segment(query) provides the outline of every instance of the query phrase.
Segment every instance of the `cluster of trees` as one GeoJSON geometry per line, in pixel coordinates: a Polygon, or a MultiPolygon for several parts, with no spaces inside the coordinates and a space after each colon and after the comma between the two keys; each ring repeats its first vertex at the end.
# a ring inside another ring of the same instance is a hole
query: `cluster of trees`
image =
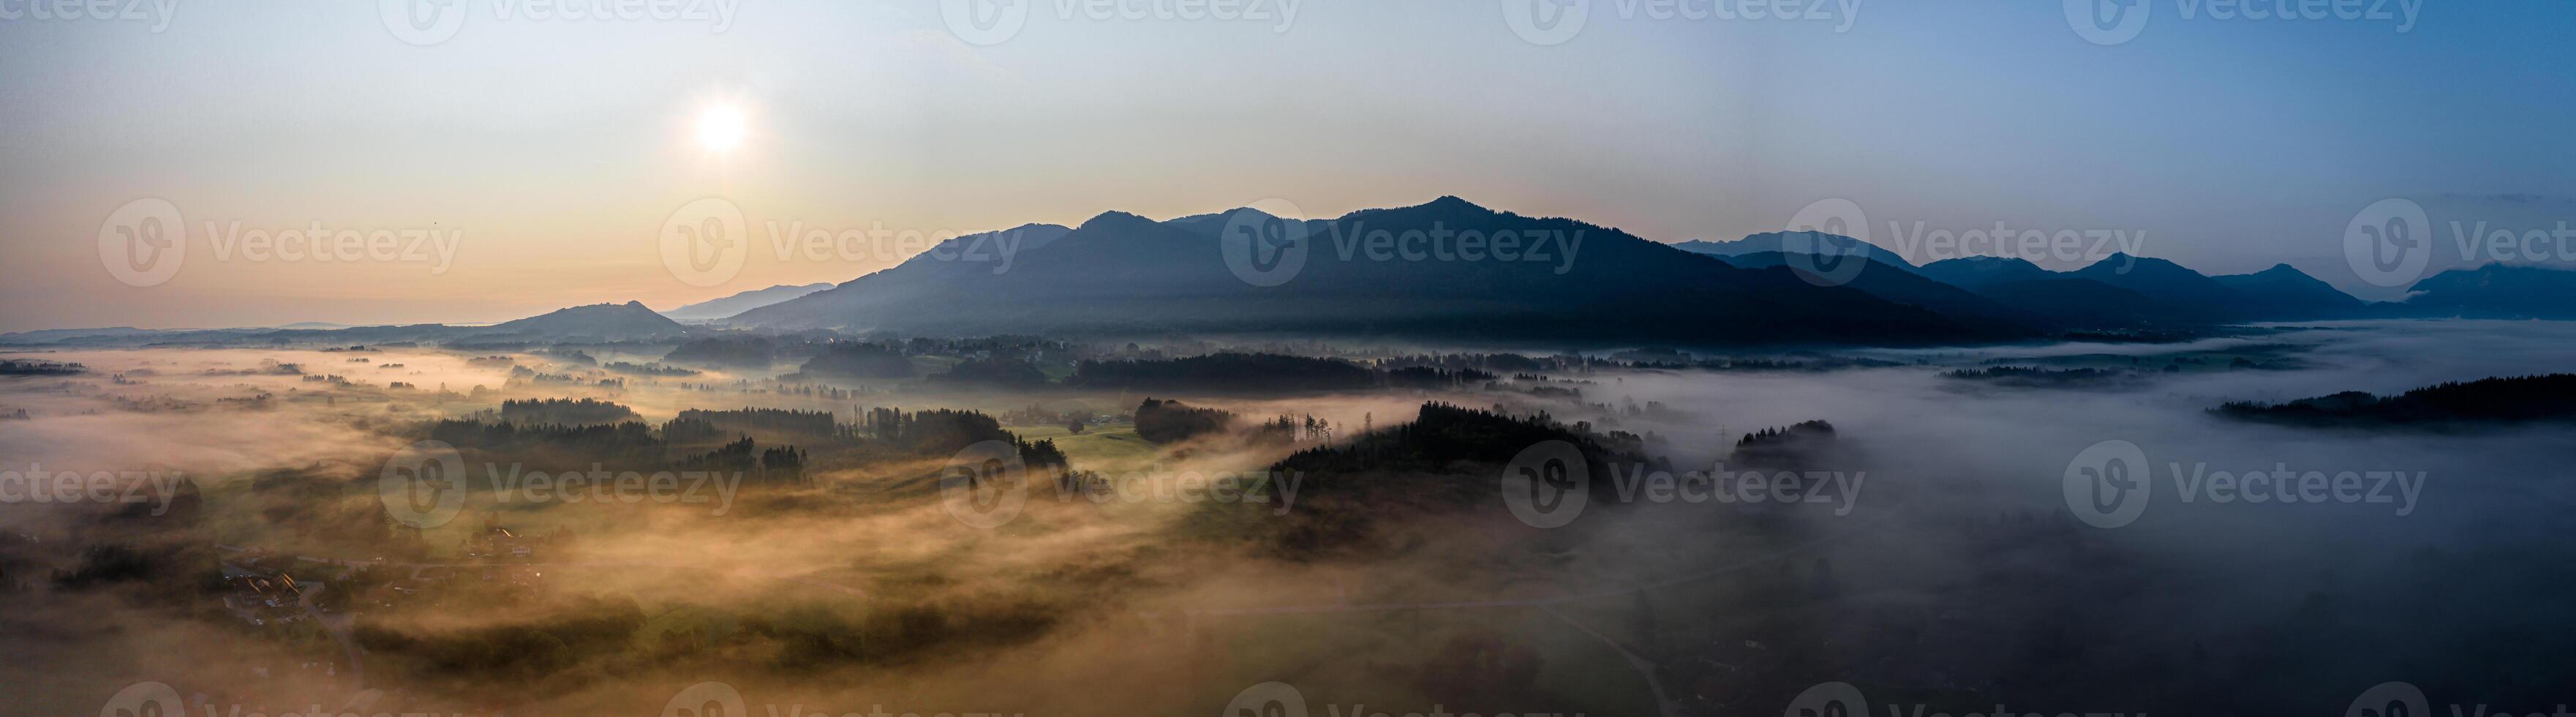
{"type": "Polygon", "coordinates": [[[971,358],[960,362],[945,372],[928,377],[933,383],[966,384],[1019,388],[1043,387],[1050,381],[1034,364],[1023,360],[1000,358],[971,358]]]}
{"type": "Polygon", "coordinates": [[[1494,373],[1580,370],[1588,366],[1589,360],[1573,354],[1551,357],[1535,357],[1510,353],[1483,354],[1459,353],[1460,354],[1407,355],[1384,360],[1380,365],[1390,368],[1422,366],[1457,369],[1480,369],[1494,373]]]}
{"type": "Polygon", "coordinates": [[[885,444],[905,452],[926,455],[953,453],[983,440],[1004,440],[1017,448],[1027,466],[1034,469],[1043,466],[1061,467],[1067,465],[1064,456],[1051,440],[1027,441],[1003,429],[994,417],[975,411],[937,409],[909,412],[894,408],[879,407],[862,412],[859,423],[845,427],[844,435],[885,444]]]}
{"type": "Polygon", "coordinates": [[[1036,404],[1031,404],[1027,408],[1004,412],[1000,418],[1002,422],[1009,425],[1034,426],[1080,424],[1086,415],[1077,410],[1062,412],[1047,410],[1036,404]]]}
{"type": "Polygon", "coordinates": [[[658,465],[665,459],[665,444],[645,423],[629,421],[612,424],[518,424],[506,421],[491,424],[472,420],[444,420],[432,425],[429,438],[454,446],[462,451],[555,461],[561,465],[585,467],[591,461],[624,465],[658,465]]]}
{"type": "Polygon", "coordinates": [[[1178,442],[1195,436],[1227,430],[1236,418],[1234,413],[1218,409],[1186,406],[1178,401],[1168,401],[1148,397],[1136,408],[1134,423],[1137,434],[1145,440],[1160,444],[1178,442]]]}
{"type": "Polygon", "coordinates": [[[1604,444],[1601,436],[1563,425],[1544,412],[1526,416],[1513,416],[1499,406],[1489,409],[1470,409],[1442,402],[1427,402],[1421,407],[1419,417],[1411,423],[1375,430],[1343,444],[1329,444],[1301,450],[1277,463],[1273,470],[1295,470],[1317,475],[1319,486],[1336,482],[1321,477],[1373,473],[1445,472],[1466,463],[1508,464],[1524,450],[1548,441],[1564,441],[1577,446],[1595,471],[1593,475],[1606,476],[1610,459],[1645,461],[1642,456],[1626,455],[1604,444]]]}
{"type": "Polygon", "coordinates": [[[82,373],[86,370],[82,364],[36,360],[0,359],[0,375],[38,376],[45,375],[70,375],[82,373]]]}
{"type": "MultiPolygon", "coordinates": [[[[1231,430],[1238,422],[1237,414],[1219,409],[1189,406],[1176,400],[1162,400],[1148,397],[1135,411],[1135,424],[1138,435],[1151,442],[1165,444],[1189,439],[1198,436],[1231,430]]],[[[1294,416],[1283,414],[1273,419],[1254,424],[1249,435],[1254,442],[1277,444],[1330,441],[1336,432],[1330,422],[1310,415],[1294,416]]]]}
{"type": "Polygon", "coordinates": [[[1386,375],[1387,385],[1400,388],[1433,389],[1451,389],[1476,385],[1495,380],[1496,374],[1473,368],[1458,368],[1452,369],[1429,366],[1412,366],[1389,370],[1386,375]]]}
{"type": "Polygon", "coordinates": [[[892,347],[871,342],[851,341],[833,341],[800,366],[799,373],[808,378],[879,379],[908,378],[916,375],[916,370],[904,352],[892,347]]]}
{"type": "Polygon", "coordinates": [[[686,409],[680,412],[671,424],[666,424],[665,437],[675,441],[682,440],[671,431],[672,424],[685,423],[683,436],[704,437],[709,429],[718,432],[759,432],[782,433],[819,437],[830,437],[840,433],[831,412],[747,407],[735,410],[686,409]]]}
{"type": "Polygon", "coordinates": [[[2469,382],[2448,382],[2386,397],[2355,391],[2274,404],[2255,402],[2229,402],[2213,410],[2218,413],[2244,419],[2319,426],[2348,425],[2352,426],[2526,421],[2576,419],[2576,373],[2490,378],[2469,382]]]}
{"type": "Polygon", "coordinates": [[[793,446],[782,446],[760,449],[751,437],[746,436],[706,453],[685,457],[673,464],[675,469],[686,471],[710,471],[730,473],[747,473],[756,475],[761,482],[777,484],[802,484],[806,482],[804,468],[807,462],[807,453],[793,446]]]}
{"type": "Polygon", "coordinates": [[[1784,427],[1767,428],[1750,433],[1739,439],[1729,459],[1730,463],[1740,466],[1761,469],[1792,469],[1805,466],[1816,458],[1816,452],[1830,445],[1837,435],[1831,423],[1821,420],[1811,420],[1784,427]]]}
{"type": "Polygon", "coordinates": [[[550,424],[573,425],[615,423],[639,419],[639,415],[629,408],[615,403],[586,398],[579,399],[547,398],[503,401],[500,414],[502,421],[523,424],[550,424]]]}
{"type": "Polygon", "coordinates": [[[1282,414],[1273,419],[1256,425],[1252,434],[1252,441],[1259,443],[1281,445],[1299,442],[1323,442],[1332,440],[1336,432],[1330,422],[1307,414],[1301,417],[1282,414]]]}
{"type": "Polygon", "coordinates": [[[679,363],[703,366],[756,368],[766,368],[773,362],[776,348],[770,339],[757,336],[716,336],[687,341],[675,347],[661,360],[665,363],[679,363]]]}
{"type": "Polygon", "coordinates": [[[606,364],[602,368],[612,372],[650,376],[684,377],[698,375],[703,372],[697,370],[665,365],[660,363],[637,364],[629,362],[619,361],[606,364]]]}
{"type": "Polygon", "coordinates": [[[1561,490],[1585,490],[1592,501],[1607,502],[1616,498],[1610,466],[1640,464],[1655,470],[1672,470],[1668,462],[1649,459],[1623,442],[1609,442],[1578,427],[1567,427],[1544,413],[1516,417],[1498,406],[1488,411],[1435,402],[1422,405],[1418,418],[1411,423],[1369,431],[1349,441],[1304,449],[1274,464],[1271,471],[1303,475],[1303,483],[1288,520],[1277,523],[1265,540],[1283,556],[1303,558],[1363,547],[1377,539],[1377,524],[1398,521],[1405,510],[1451,511],[1494,504],[1495,477],[1507,470],[1525,470],[1561,490]],[[1524,452],[1553,440],[1572,445],[1582,466],[1551,462],[1535,465],[1516,464],[1524,452]],[[1578,487],[1563,481],[1579,469],[1594,478],[1578,487]]]}

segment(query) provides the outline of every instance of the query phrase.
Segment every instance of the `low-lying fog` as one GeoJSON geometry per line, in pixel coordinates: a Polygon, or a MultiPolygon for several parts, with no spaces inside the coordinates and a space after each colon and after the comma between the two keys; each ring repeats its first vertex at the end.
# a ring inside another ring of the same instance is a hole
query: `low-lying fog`
{"type": "MultiPolygon", "coordinates": [[[[1548,532],[1485,516],[1427,517],[1401,549],[1324,558],[1289,557],[1208,534],[1262,524],[1262,510],[1209,521],[1207,505],[1148,500],[1091,506],[1033,494],[1028,515],[997,531],[960,524],[915,477],[936,466],[824,466],[814,489],[745,495],[723,516],[704,507],[566,506],[507,512],[512,526],[580,527],[582,560],[548,569],[555,593],[633,597],[655,631],[684,615],[740,610],[710,623],[803,610],[909,615],[862,653],[904,649],[887,661],[799,662],[740,646],[718,658],[613,656],[658,649],[646,638],[486,692],[394,656],[356,655],[365,679],[340,666],[257,689],[236,685],[244,665],[347,652],[314,635],[289,639],[239,626],[227,615],[134,593],[31,589],[0,622],[1,679],[24,698],[0,714],[91,714],[126,685],[155,680],[218,705],[332,708],[359,688],[479,714],[655,713],[691,684],[719,682],[757,713],[823,713],[1228,714],[1229,701],[1291,689],[1311,715],[1448,711],[1780,714],[1799,687],[1836,680],[1860,686],[1872,711],[1974,695],[2022,712],[2206,712],[2228,704],[2335,714],[2373,684],[2407,680],[2435,700],[2544,711],[2576,680],[2575,546],[2564,536],[2576,435],[2561,424],[2463,433],[2331,430],[2245,423],[2206,412],[2223,401],[2292,399],[2355,390],[2388,394],[2446,381],[2567,371],[2576,364],[2576,323],[2443,321],[2325,324],[2188,344],[2082,344],[1860,354],[1907,365],[1826,371],[1600,371],[1580,375],[1583,403],[1661,403],[1668,411],[1606,418],[1580,404],[1507,389],[1254,398],[1178,396],[1249,415],[1316,414],[1352,433],[1408,421],[1424,399],[1528,409],[1663,439],[1648,448],[1683,470],[1707,470],[1745,433],[1819,418],[1834,425],[1838,448],[1802,468],[1857,491],[1796,507],[1712,502],[1589,507],[1570,527],[1548,532]],[[2145,508],[2112,528],[2088,524],[2070,512],[2067,474],[2126,442],[2147,460],[2145,508]],[[2134,382],[2090,387],[2011,387],[1939,375],[1954,368],[2138,357],[2134,382]],[[2221,356],[2240,348],[2279,360],[2268,367],[2152,371],[2178,352],[2221,356]],[[2281,502],[2311,479],[2248,483],[2248,472],[2321,473],[2323,502],[2281,502]]],[[[784,407],[834,411],[846,423],[858,405],[1006,411],[1037,403],[1129,412],[1142,395],[897,392],[838,399],[676,388],[758,376],[631,379],[624,389],[506,387],[510,367],[425,348],[371,352],[158,349],[14,355],[88,365],[78,377],[0,377],[0,415],[25,408],[29,420],[0,420],[0,470],[182,470],[205,486],[211,511],[256,471],[313,468],[368,484],[419,422],[491,408],[501,397],[597,397],[631,407],[655,425],[684,408],[784,407]],[[270,360],[371,385],[357,392],[262,370],[270,360]],[[420,387],[387,397],[372,389],[392,380],[420,387]],[[265,409],[227,404],[267,393],[265,409]]],[[[1151,447],[1051,430],[1080,470],[1255,470],[1286,453],[1228,445],[1151,447]]],[[[527,611],[446,604],[435,613],[376,617],[420,634],[534,620],[527,611]]],[[[23,535],[78,534],[63,505],[0,503],[0,523],[23,535]]],[[[215,540],[314,541],[266,533],[256,516],[208,520],[215,540]]],[[[11,584],[44,583],[42,561],[7,566],[11,584]]],[[[477,524],[466,518],[429,541],[444,552],[477,524]]]]}

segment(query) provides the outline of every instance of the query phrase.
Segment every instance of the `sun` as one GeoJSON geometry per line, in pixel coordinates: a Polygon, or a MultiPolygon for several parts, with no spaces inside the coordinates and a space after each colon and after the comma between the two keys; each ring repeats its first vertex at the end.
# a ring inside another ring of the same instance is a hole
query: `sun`
{"type": "Polygon", "coordinates": [[[718,104],[707,105],[699,113],[696,125],[696,136],[703,149],[718,153],[729,152],[742,144],[748,131],[747,118],[741,108],[730,104],[718,104]]]}

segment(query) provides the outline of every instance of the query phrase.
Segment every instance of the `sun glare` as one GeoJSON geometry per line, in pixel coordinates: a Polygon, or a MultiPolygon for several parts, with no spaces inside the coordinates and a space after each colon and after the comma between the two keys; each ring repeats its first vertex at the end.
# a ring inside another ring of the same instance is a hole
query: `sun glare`
{"type": "Polygon", "coordinates": [[[702,109],[697,119],[696,134],[702,148],[715,152],[727,152],[736,148],[742,143],[748,130],[746,117],[740,108],[729,104],[713,104],[702,109]]]}

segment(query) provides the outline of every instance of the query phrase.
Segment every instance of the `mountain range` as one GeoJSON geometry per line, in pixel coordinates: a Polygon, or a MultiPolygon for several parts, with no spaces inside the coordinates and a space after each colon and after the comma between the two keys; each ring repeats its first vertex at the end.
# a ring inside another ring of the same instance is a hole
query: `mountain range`
{"type": "Polygon", "coordinates": [[[831,288],[833,284],[825,282],[803,285],[778,285],[752,290],[659,312],[674,321],[693,323],[712,321],[730,317],[751,309],[778,303],[831,288]]]}
{"type": "Polygon", "coordinates": [[[657,313],[633,301],[580,306],[489,326],[423,325],[200,330],[86,329],[0,333],[0,345],[93,345],[443,342],[454,345],[596,341],[663,341],[726,330],[963,335],[1010,333],[1107,336],[1185,333],[1278,334],[1570,345],[1790,346],[1795,345],[1956,345],[2045,339],[2069,330],[2182,329],[2247,322],[2416,317],[2576,319],[2576,271],[2499,265],[2449,271],[2417,281],[2403,302],[2366,303],[2286,264],[2245,275],[2208,276],[2166,260],[2120,254],[2065,272],[2013,258],[1965,257],[1915,266],[1895,253],[1854,238],[1816,232],[1755,234],[1736,241],[1662,244],[1580,220],[1526,216],[1444,197],[1417,206],[1361,210],[1331,219],[1285,219],[1248,208],[1160,221],[1113,210],[1071,227],[1038,223],[958,238],[893,267],[838,284],[777,285],[657,313]],[[1227,257],[1227,233],[1255,232],[1277,257],[1227,257]],[[1829,246],[1836,258],[1805,254],[1829,246]]]}
{"type": "Polygon", "coordinates": [[[1262,333],[1593,343],[1643,342],[1706,345],[1854,344],[1915,345],[1989,342],[2038,337],[2032,327],[1953,317],[1844,286],[1817,285],[1782,267],[1748,268],[1573,219],[1528,217],[1445,197],[1417,206],[1357,211],[1334,219],[1286,220],[1250,208],[1159,222],[1124,212],[1103,213],[1073,228],[1033,226],[1008,231],[1047,233],[1045,240],[1024,242],[1008,273],[996,273],[956,252],[934,252],[821,292],[745,312],[723,323],[738,328],[888,332],[1091,334],[1262,333]],[[1277,285],[1257,286],[1227,263],[1218,238],[1230,228],[1305,237],[1303,263],[1277,285]],[[1500,251],[1505,236],[1515,249],[1500,251]]]}

